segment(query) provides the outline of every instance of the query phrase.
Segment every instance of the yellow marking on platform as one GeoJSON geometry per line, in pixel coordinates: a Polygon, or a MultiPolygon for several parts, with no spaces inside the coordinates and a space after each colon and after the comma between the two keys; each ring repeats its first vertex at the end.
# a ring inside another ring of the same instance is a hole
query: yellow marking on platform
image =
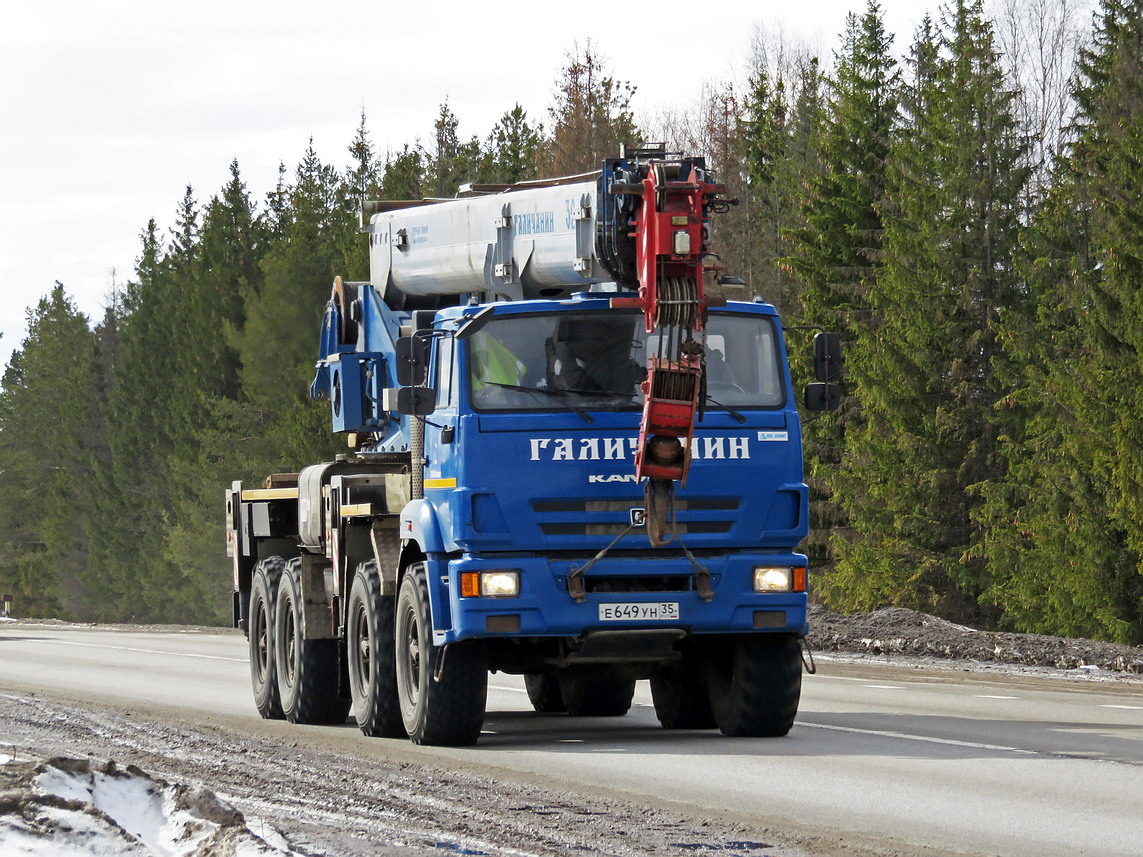
{"type": "Polygon", "coordinates": [[[360,503],[356,504],[350,504],[339,506],[339,513],[341,517],[365,516],[373,514],[373,507],[372,503],[360,503]]]}
{"type": "Polygon", "coordinates": [[[241,495],[241,501],[247,501],[271,500],[280,499],[298,499],[298,487],[291,488],[257,489],[242,490],[241,495]]]}

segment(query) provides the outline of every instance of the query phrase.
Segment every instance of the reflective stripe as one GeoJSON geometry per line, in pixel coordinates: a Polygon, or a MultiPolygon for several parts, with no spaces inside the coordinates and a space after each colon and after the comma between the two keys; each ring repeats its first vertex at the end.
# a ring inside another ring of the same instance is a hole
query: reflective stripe
{"type": "Polygon", "coordinates": [[[427,489],[442,488],[455,488],[457,484],[457,480],[454,478],[442,478],[438,479],[424,479],[424,487],[427,489]]]}

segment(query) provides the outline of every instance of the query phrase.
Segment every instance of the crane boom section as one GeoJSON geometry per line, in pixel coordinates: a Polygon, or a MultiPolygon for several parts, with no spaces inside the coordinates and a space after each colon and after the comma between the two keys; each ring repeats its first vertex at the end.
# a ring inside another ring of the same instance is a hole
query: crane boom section
{"type": "Polygon", "coordinates": [[[520,186],[498,193],[444,200],[372,214],[366,230],[369,234],[371,281],[389,304],[401,304],[401,300],[484,293],[504,301],[564,296],[614,278],[595,253],[599,184],[598,178],[570,184],[536,187],[520,186]]]}

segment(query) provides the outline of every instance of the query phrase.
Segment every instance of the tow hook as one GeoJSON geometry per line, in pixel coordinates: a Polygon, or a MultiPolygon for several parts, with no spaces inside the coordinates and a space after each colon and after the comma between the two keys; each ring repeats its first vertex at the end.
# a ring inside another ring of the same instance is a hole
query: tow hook
{"type": "Polygon", "coordinates": [[[442,679],[446,657],[449,646],[445,645],[435,649],[434,652],[435,667],[433,673],[433,679],[434,683],[440,683],[442,679]]]}
{"type": "Polygon", "coordinates": [[[808,644],[804,635],[798,638],[801,657],[803,666],[808,674],[812,675],[816,674],[816,666],[814,662],[812,652],[808,644]]]}

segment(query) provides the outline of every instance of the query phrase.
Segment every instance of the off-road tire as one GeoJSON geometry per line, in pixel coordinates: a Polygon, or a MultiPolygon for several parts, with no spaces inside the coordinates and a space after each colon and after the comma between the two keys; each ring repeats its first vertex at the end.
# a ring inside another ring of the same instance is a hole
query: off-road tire
{"type": "Polygon", "coordinates": [[[559,680],[553,675],[546,673],[528,673],[523,676],[529,699],[535,711],[539,713],[565,713],[567,708],[560,690],[559,680]]]}
{"type": "Polygon", "coordinates": [[[696,653],[688,653],[680,662],[651,677],[650,685],[656,716],[664,729],[714,729],[717,725],[710,703],[706,673],[702,659],[696,653]]]}
{"type": "Polygon", "coordinates": [[[419,563],[410,567],[400,583],[397,597],[395,626],[397,686],[402,722],[410,738],[417,744],[443,746],[464,746],[474,744],[478,739],[485,715],[488,675],[487,651],[482,641],[466,641],[439,648],[433,644],[425,564],[419,563]]]}
{"type": "Polygon", "coordinates": [[[248,613],[248,637],[251,681],[255,705],[264,719],[284,719],[277,685],[273,646],[274,615],[280,581],[286,562],[281,556],[274,556],[260,560],[253,570],[248,613]]]}
{"type": "Polygon", "coordinates": [[[631,707],[635,684],[634,680],[594,679],[571,676],[559,678],[559,687],[568,712],[571,716],[592,717],[621,716],[626,714],[631,707]]]}
{"type": "Polygon", "coordinates": [[[345,722],[351,700],[339,696],[340,658],[339,641],[335,639],[303,639],[303,607],[301,589],[301,558],[295,558],[286,563],[279,588],[275,614],[274,638],[277,685],[283,711],[287,720],[293,723],[314,724],[336,724],[345,722]]]}
{"type": "Polygon", "coordinates": [[[786,735],[793,725],[800,698],[802,663],[798,640],[794,635],[751,635],[738,637],[730,651],[721,655],[713,655],[708,659],[707,679],[711,708],[718,726],[724,735],[736,737],[776,737],[786,735]]]}
{"type": "Polygon", "coordinates": [[[395,627],[395,596],[382,596],[380,573],[375,559],[358,565],[351,587],[347,611],[346,648],[353,709],[357,723],[364,734],[373,737],[405,737],[397,692],[394,637],[395,627]]]}

